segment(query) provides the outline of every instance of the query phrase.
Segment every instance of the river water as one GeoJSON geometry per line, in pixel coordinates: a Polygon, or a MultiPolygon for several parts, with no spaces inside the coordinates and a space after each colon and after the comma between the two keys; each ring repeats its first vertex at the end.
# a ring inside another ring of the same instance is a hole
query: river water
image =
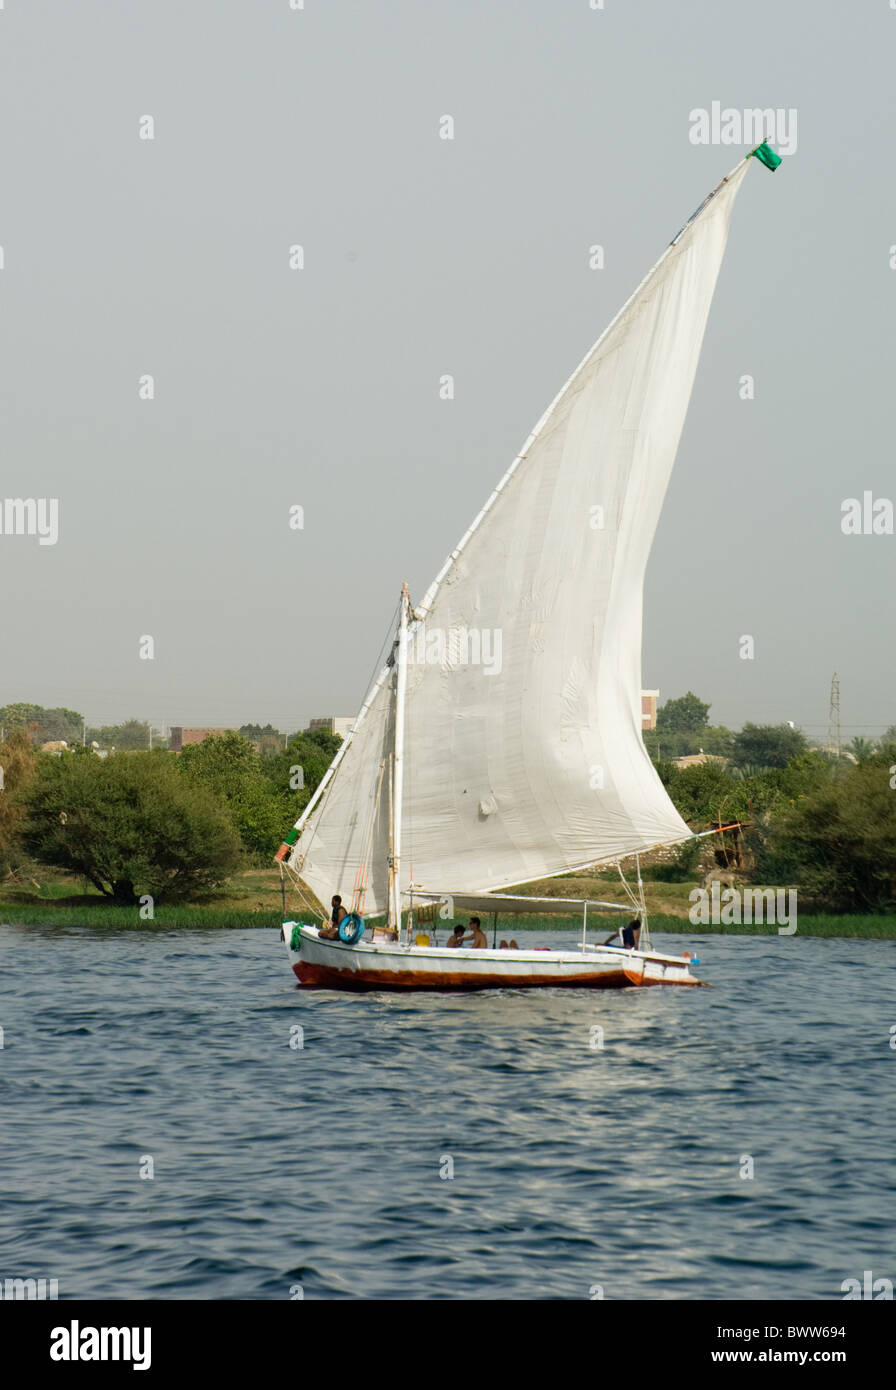
{"type": "MultiPolygon", "coordinates": [[[[893,942],[721,936],[656,938],[658,948],[696,951],[713,990],[542,991],[455,995],[350,995],[297,989],[276,930],[111,930],[1,926],[0,1058],[0,1276],[56,1279],[63,1298],[813,1299],[842,1298],[841,1283],[866,1271],[896,1281],[893,1200],[896,1155],[893,942]]],[[[537,939],[569,946],[567,934],[537,939]]]]}

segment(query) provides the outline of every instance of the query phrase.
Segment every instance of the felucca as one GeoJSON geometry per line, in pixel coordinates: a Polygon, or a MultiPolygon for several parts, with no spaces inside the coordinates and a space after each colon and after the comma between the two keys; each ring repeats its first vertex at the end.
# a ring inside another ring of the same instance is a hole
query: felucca
{"type": "Polygon", "coordinates": [[[666,793],[641,740],[642,579],[686,415],[711,302],[725,249],[733,203],[753,156],[772,169],[781,159],[763,142],[712,190],[562,388],[435,579],[417,602],[402,588],[392,650],[343,745],[276,858],[323,903],[350,892],[351,911],[332,940],[315,925],[286,921],[282,929],[292,968],[302,985],[348,989],[455,989],[696,985],[689,958],[651,950],[638,855],[693,836],[666,793]],[[418,913],[426,904],[434,922],[459,913],[581,912],[584,934],[575,950],[448,947],[431,924],[420,934],[418,913]],[[515,885],[608,863],[619,865],[627,903],[520,897],[505,890],[515,885]],[[636,948],[587,941],[588,910],[619,909],[641,919],[636,948]],[[626,883],[620,862],[630,856],[638,866],[636,891],[626,883]]]}

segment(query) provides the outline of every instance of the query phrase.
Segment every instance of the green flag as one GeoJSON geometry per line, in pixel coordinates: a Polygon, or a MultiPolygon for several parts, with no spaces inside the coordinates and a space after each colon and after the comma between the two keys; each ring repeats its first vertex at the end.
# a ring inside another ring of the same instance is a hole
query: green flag
{"type": "Polygon", "coordinates": [[[758,158],[762,164],[766,166],[769,170],[774,171],[781,162],[781,158],[770,146],[767,142],[763,142],[750,153],[758,158]]]}

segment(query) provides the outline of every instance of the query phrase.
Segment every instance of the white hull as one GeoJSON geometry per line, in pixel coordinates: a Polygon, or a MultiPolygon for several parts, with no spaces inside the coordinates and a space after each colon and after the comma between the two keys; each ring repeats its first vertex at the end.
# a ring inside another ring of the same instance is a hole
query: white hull
{"type": "Polygon", "coordinates": [[[689,973],[690,958],[606,947],[561,951],[550,949],[479,949],[373,943],[362,940],[354,945],[320,938],[316,927],[299,927],[300,950],[291,950],[292,923],[282,929],[292,968],[302,986],[354,990],[426,989],[451,990],[552,987],[617,988],[646,985],[703,985],[689,973]]]}

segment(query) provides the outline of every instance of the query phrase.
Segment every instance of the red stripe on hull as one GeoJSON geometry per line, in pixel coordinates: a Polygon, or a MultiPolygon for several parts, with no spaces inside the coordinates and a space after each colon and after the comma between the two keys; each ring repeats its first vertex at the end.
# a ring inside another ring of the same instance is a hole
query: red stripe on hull
{"type": "Polygon", "coordinates": [[[702,985],[702,981],[691,979],[673,980],[632,978],[624,970],[577,976],[530,976],[514,978],[498,975],[471,974],[456,972],[435,975],[431,972],[404,970],[400,972],[371,970],[351,971],[300,961],[292,966],[300,984],[306,987],[329,988],[358,991],[379,990],[426,990],[449,991],[507,988],[565,987],[588,988],[622,988],[653,984],[702,985]]]}

